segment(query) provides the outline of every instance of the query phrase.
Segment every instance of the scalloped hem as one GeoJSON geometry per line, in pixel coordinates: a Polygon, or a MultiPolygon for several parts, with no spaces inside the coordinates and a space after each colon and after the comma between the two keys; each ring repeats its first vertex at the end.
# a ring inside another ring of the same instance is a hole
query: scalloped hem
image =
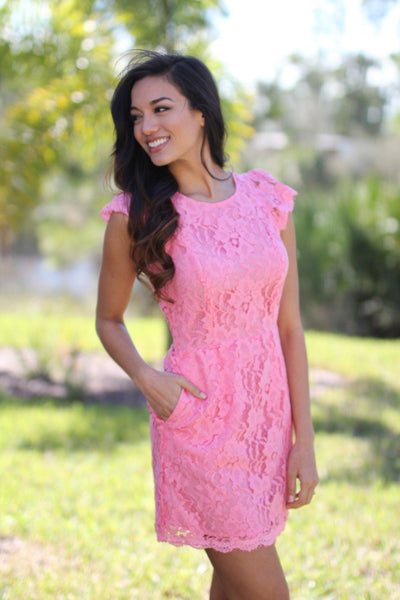
{"type": "Polygon", "coordinates": [[[274,529],[274,531],[267,534],[263,534],[251,539],[233,538],[228,541],[224,540],[212,540],[210,535],[208,540],[186,537],[169,536],[157,532],[157,540],[160,542],[168,543],[176,547],[185,546],[189,546],[198,549],[213,549],[222,553],[226,553],[237,550],[250,552],[260,547],[265,547],[273,545],[278,537],[284,529],[287,521],[287,517],[281,524],[274,529]]]}

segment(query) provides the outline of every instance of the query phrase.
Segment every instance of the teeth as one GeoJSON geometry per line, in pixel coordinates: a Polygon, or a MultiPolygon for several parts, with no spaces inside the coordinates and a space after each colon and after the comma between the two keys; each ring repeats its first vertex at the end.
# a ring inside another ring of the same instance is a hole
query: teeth
{"type": "Polygon", "coordinates": [[[169,140],[168,139],[167,137],[163,137],[165,138],[160,138],[151,142],[148,143],[149,147],[151,148],[155,148],[164,143],[169,140]]]}

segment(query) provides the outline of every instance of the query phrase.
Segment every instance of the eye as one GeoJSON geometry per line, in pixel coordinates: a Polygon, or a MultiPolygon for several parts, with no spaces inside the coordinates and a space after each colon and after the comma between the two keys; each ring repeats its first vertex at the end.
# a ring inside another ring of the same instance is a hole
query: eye
{"type": "Polygon", "coordinates": [[[170,110],[170,107],[166,106],[158,106],[155,108],[155,112],[158,113],[164,112],[170,110]]]}
{"type": "Polygon", "coordinates": [[[140,115],[134,114],[129,114],[129,119],[132,123],[136,123],[137,121],[140,117],[140,115]]]}

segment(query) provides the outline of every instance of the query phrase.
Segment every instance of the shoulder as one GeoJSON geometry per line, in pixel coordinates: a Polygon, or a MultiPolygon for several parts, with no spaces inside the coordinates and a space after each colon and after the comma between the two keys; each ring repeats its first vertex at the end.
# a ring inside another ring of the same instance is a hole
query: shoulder
{"type": "Polygon", "coordinates": [[[131,195],[125,192],[121,191],[107,204],[101,209],[100,214],[101,218],[108,223],[112,213],[121,213],[129,217],[129,213],[131,201],[131,195]]]}
{"type": "Polygon", "coordinates": [[[289,199],[293,199],[293,196],[297,195],[297,191],[275,178],[268,172],[261,169],[253,169],[239,176],[252,185],[257,189],[257,188],[264,192],[268,192],[276,197],[276,200],[281,199],[284,201],[289,199]]]}
{"type": "Polygon", "coordinates": [[[254,194],[264,200],[272,214],[277,225],[280,230],[285,228],[287,220],[287,214],[293,210],[294,206],[294,198],[297,194],[296,190],[278,180],[269,173],[261,169],[253,169],[240,176],[247,186],[247,192],[254,194]]]}

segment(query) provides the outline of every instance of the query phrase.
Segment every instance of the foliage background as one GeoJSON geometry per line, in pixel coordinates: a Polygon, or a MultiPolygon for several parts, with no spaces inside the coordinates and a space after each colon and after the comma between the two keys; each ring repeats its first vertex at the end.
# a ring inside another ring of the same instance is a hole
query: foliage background
{"type": "MultiPolygon", "coordinates": [[[[125,0],[60,0],[10,0],[2,3],[0,33],[0,245],[3,264],[16,255],[41,258],[54,267],[87,261],[94,266],[98,264],[103,226],[98,218],[98,209],[109,200],[111,192],[104,184],[112,143],[112,126],[108,105],[118,74],[128,61],[127,49],[135,47],[158,48],[193,53],[203,58],[218,78],[230,135],[228,143],[229,166],[238,171],[256,167],[265,168],[300,191],[295,213],[299,252],[299,265],[303,314],[306,327],[393,338],[400,334],[399,276],[400,272],[399,199],[400,177],[398,168],[400,119],[399,102],[400,52],[381,59],[366,54],[344,55],[335,64],[321,49],[312,57],[291,55],[277,67],[275,78],[259,82],[255,92],[246,89],[209,50],[215,16],[228,13],[229,4],[218,0],[135,0],[134,4],[125,0]],[[394,74],[389,81],[380,76],[389,63],[394,74]],[[292,85],[285,83],[290,69],[292,85]]],[[[363,2],[366,13],[378,25],[396,2],[363,2]]],[[[137,306],[151,312],[148,296],[141,289],[137,306]]],[[[331,23],[332,32],[341,24],[331,23]]]]}
{"type": "MultiPolygon", "coordinates": [[[[20,399],[2,389],[6,367],[0,368],[0,596],[1,600],[145,598],[207,598],[211,568],[202,554],[188,548],[175,551],[154,542],[148,413],[143,409],[89,401],[78,365],[83,355],[94,364],[100,347],[93,324],[95,282],[104,227],[97,214],[112,194],[103,183],[113,140],[108,105],[117,76],[126,63],[125,49],[136,47],[175,49],[197,54],[207,62],[218,79],[229,129],[229,166],[239,171],[260,166],[298,190],[295,212],[303,319],[306,327],[343,333],[306,332],[311,371],[312,407],[321,482],[312,506],[292,514],[287,532],[278,545],[295,600],[337,599],[392,600],[398,599],[400,440],[399,401],[399,340],[373,339],[400,337],[399,145],[400,131],[400,52],[379,59],[372,53],[343,54],[335,61],[320,49],[314,56],[290,55],[276,67],[276,75],[260,82],[254,92],[245,88],[210,49],[216,16],[229,12],[228,0],[0,0],[0,360],[10,348],[21,358],[25,385],[62,382],[67,391],[65,398],[20,399]],[[321,385],[320,373],[334,383],[321,385]]],[[[158,365],[165,350],[165,327],[145,288],[135,285],[127,324],[144,359],[158,365]]],[[[362,0],[363,9],[378,29],[398,0],[362,0]]],[[[332,35],[342,26],[347,4],[344,0],[320,0],[319,9],[334,8],[340,19],[320,23],[332,35]]]]}

